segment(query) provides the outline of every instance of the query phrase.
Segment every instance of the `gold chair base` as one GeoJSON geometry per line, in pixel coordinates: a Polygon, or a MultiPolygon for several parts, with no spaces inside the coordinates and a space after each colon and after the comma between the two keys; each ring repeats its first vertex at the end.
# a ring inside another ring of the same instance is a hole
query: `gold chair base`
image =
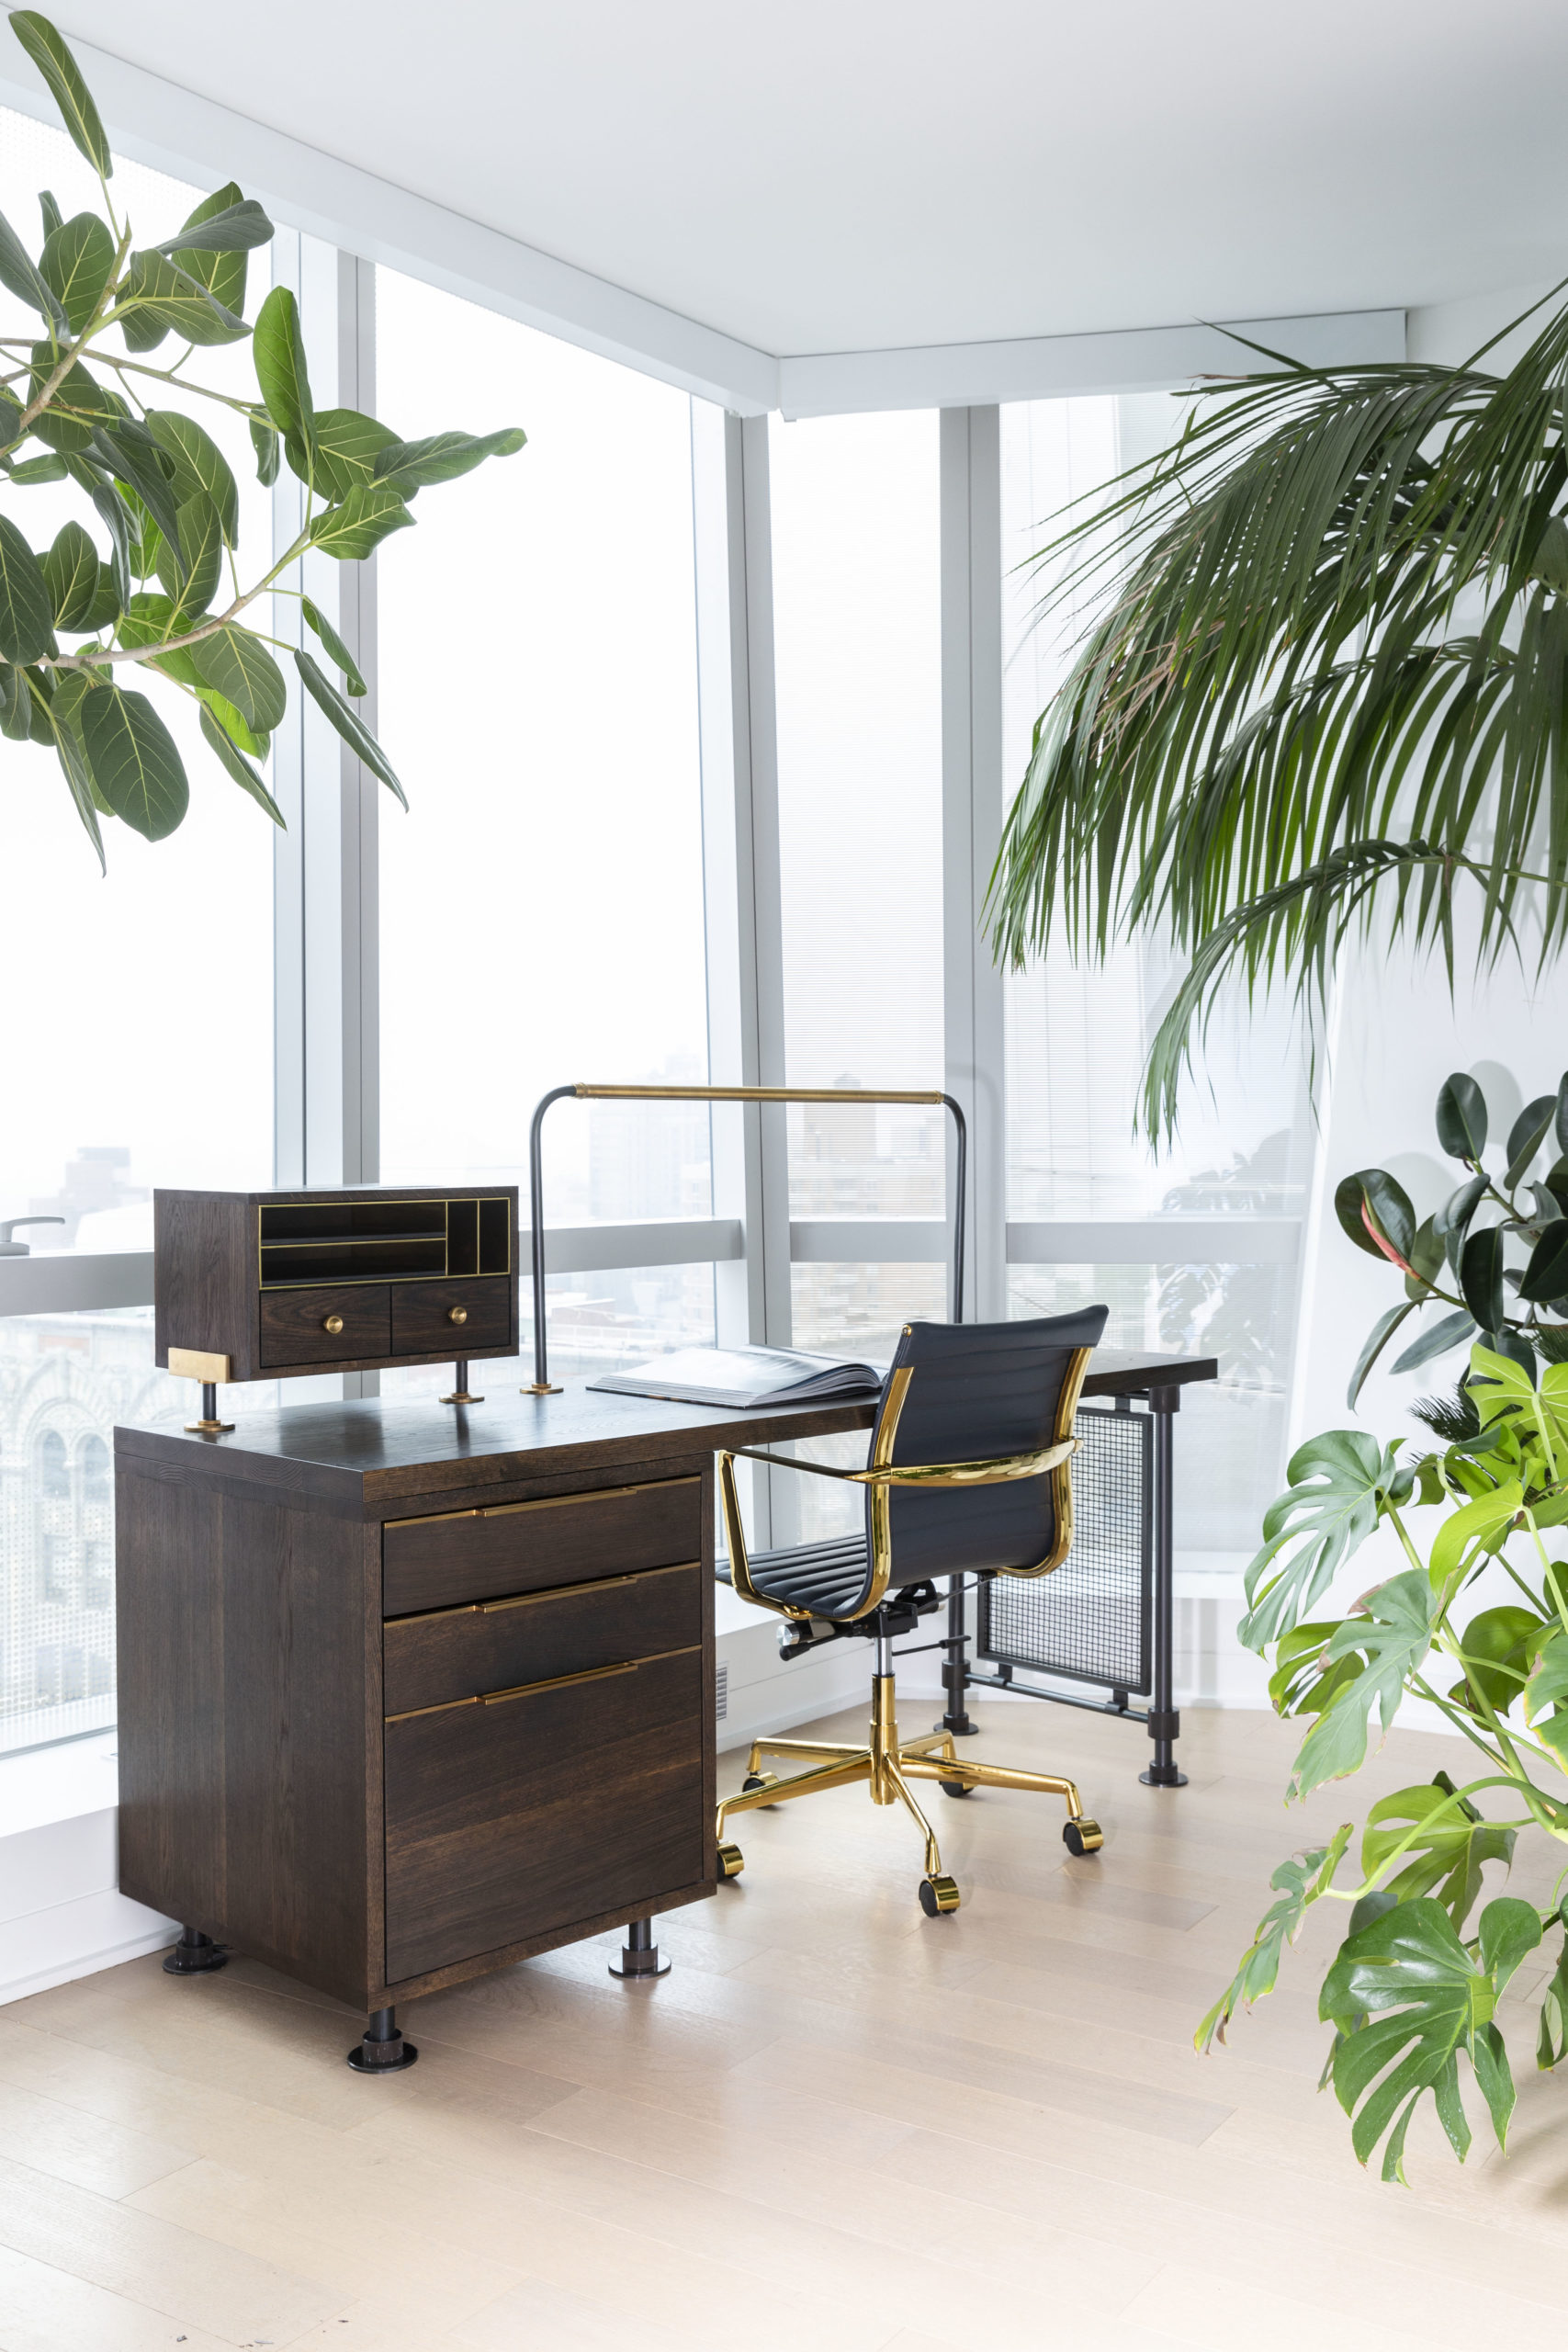
{"type": "Polygon", "coordinates": [[[1103,1839],[1098,1824],[1086,1815],[1077,1786],[1067,1778],[974,1761],[956,1753],[953,1734],[943,1729],[909,1742],[899,1741],[895,1713],[895,1679],[891,1675],[874,1677],[869,1743],[862,1747],[769,1737],[752,1742],[745,1779],[761,1783],[719,1802],[716,1824],[721,1876],[735,1876],[743,1865],[739,1848],[725,1841],[726,1823],[731,1815],[863,1781],[876,1804],[903,1804],[924,1839],[926,1876],[919,1892],[923,1908],[933,1917],[959,1908],[958,1888],[943,1872],[937,1839],[909,1785],[912,1781],[933,1780],[953,1792],[987,1787],[1013,1788],[1064,1797],[1068,1813],[1063,1834],[1072,1851],[1081,1855],[1098,1850],[1103,1839]],[[759,1776],[762,1757],[795,1758],[813,1767],[782,1778],[759,1776]]]}

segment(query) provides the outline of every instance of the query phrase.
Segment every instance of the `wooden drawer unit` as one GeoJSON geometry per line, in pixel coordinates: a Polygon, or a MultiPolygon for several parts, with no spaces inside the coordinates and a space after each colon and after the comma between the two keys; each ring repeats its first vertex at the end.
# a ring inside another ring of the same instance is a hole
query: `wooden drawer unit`
{"type": "Polygon", "coordinates": [[[398,1283],[391,1287],[390,1344],[393,1354],[425,1354],[447,1348],[457,1356],[466,1356],[468,1351],[506,1345],[511,1333],[511,1283],[506,1278],[398,1283]]]}
{"type": "Polygon", "coordinates": [[[685,1566],[646,1570],[589,1585],[574,1586],[390,1621],[384,1627],[383,1700],[388,1719],[482,1694],[694,1645],[702,1640],[702,1569],[696,1561],[685,1566]]]}
{"type": "Polygon", "coordinates": [[[689,1887],[705,1876],[708,1829],[705,1794],[702,1655],[694,1648],[566,1681],[391,1721],[385,1724],[386,1976],[389,1984],[637,1904],[653,1888],[689,1887]]]}
{"type": "Polygon", "coordinates": [[[387,1355],[390,1343],[391,1315],[387,1284],[353,1284],[335,1289],[320,1287],[263,1294],[260,1300],[260,1361],[262,1367],[334,1363],[344,1358],[387,1355]]]}
{"type": "Polygon", "coordinates": [[[383,1608],[388,1618],[438,1610],[457,1604],[494,1600],[699,1559],[702,1548],[701,1479],[690,1476],[388,1522],[383,1533],[383,1608]]]}

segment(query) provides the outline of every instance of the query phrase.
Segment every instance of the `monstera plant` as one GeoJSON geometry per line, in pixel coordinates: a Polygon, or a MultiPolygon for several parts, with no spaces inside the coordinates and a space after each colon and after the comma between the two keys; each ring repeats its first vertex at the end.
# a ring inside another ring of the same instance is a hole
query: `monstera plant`
{"type": "Polygon", "coordinates": [[[1489,1114],[1483,1093],[1472,1076],[1457,1072],[1445,1082],[1438,1096],[1436,1124],[1439,1147],[1465,1169],[1465,1176],[1438,1209],[1419,1223],[1404,1189],[1385,1170],[1367,1169],[1345,1178],[1336,1190],[1339,1224],[1355,1245],[1395,1267],[1404,1276],[1404,1297],[1380,1316],[1363,1345],[1350,1376],[1347,1401],[1353,1408],[1372,1365],[1406,1319],[1437,1303],[1451,1310],[1426,1326],[1393,1362],[1392,1371],[1409,1372],[1483,1334],[1489,1346],[1525,1365],[1568,1361],[1568,1072],[1554,1093],[1540,1096],[1522,1110],[1507,1134],[1500,1172],[1489,1174],[1482,1163],[1488,1144],[1489,1114]],[[1523,1253],[1521,1263],[1507,1264],[1509,1246],[1523,1253]]]}
{"type": "MultiPolygon", "coordinates": [[[[524,445],[517,427],[478,437],[454,431],[410,442],[368,414],[313,403],[296,298],[276,287],[246,323],[247,255],[274,235],[265,211],[232,184],[215,191],[158,242],[141,243],[111,198],[112,157],[97,110],[65,40],[43,16],[21,10],[9,22],[53,95],[68,134],[97,175],[102,208],[64,218],[51,193],[39,194],[43,242],[37,256],[0,215],[0,283],[39,317],[39,332],[0,339],[0,489],[73,481],[83,495],[85,519],[66,521],[47,548],[34,548],[12,514],[0,508],[0,735],[53,752],[85,829],[103,862],[102,817],[115,817],[154,842],[181,823],[189,797],[181,754],[152,699],[126,681],[153,679],[198,706],[201,734],[221,770],[281,825],[260,768],[288,705],[288,687],[260,614],[310,549],[342,562],[363,560],[389,534],[410,526],[416,494],[524,445]],[[273,484],[285,463],[305,487],[297,535],[241,582],[238,489],[229,461],[181,398],[217,403],[245,417],[260,482],[273,484]],[[204,386],[188,372],[195,350],[250,339],[257,395],[241,398],[204,386]]],[[[352,703],[367,691],[349,650],[309,595],[300,597],[302,616],[344,692],[309,651],[285,645],[302,687],[372,774],[403,800],[397,775],[352,703]]]]}
{"type": "Polygon", "coordinates": [[[1281,1863],[1270,1882],[1277,1894],[1232,1982],[1197,2030],[1200,2049],[1222,2040],[1235,2010],[1273,1990],[1282,1956],[1314,1904],[1347,1905],[1347,1933],[1321,1984],[1319,2014],[1334,2030],[1325,2076],[1349,2116],[1354,2151],[1363,2163],[1382,2144],[1382,2177],[1402,2179],[1405,2139],[1414,2112],[1429,2097],[1454,2152],[1462,2161],[1472,2141],[1463,2089],[1472,2081],[1503,2144],[1517,2094],[1497,2006],[1514,1971],[1546,1940],[1551,1966],[1538,2018],[1537,2064],[1555,2068],[1568,2050],[1568,1364],[1549,1365],[1536,1386],[1525,1363],[1477,1343],[1465,1378],[1474,1431],[1437,1453],[1404,1461],[1402,1440],[1382,1447],[1367,1431],[1333,1431],[1303,1446],[1289,1464],[1289,1487],[1266,1515],[1264,1544],[1249,1566],[1242,1639],[1273,1664],[1270,1692],[1278,1710],[1307,1725],[1287,1793],[1295,1799],[1362,1766],[1375,1713],[1385,1733],[1406,1693],[1429,1702],[1462,1734],[1479,1770],[1461,1783],[1445,1772],[1374,1803],[1362,1824],[1358,1868],[1347,1864],[1355,1825],[1281,1863]],[[1339,1616],[1311,1616],[1344,1563],[1380,1527],[1395,1538],[1404,1565],[1339,1616]],[[1545,1905],[1485,1886],[1487,1865],[1506,1871],[1520,1834],[1546,1838],[1566,1850],[1545,1905]],[[1510,1594],[1484,1606],[1482,1579],[1510,1594]]]}

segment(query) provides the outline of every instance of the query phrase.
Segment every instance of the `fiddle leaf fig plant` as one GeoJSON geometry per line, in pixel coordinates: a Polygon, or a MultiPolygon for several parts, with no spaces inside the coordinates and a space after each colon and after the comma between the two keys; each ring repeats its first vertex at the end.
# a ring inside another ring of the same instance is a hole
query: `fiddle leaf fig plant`
{"type": "MultiPolygon", "coordinates": [[[[1538,2018],[1537,2065],[1554,2069],[1568,2052],[1568,1363],[1548,1363],[1537,1386],[1528,1362],[1476,1342],[1465,1380],[1474,1430],[1437,1453],[1407,1461],[1364,1431],[1330,1431],[1298,1450],[1247,1574],[1243,1642],[1270,1660],[1274,1708],[1304,1726],[1288,1795],[1293,1800],[1361,1768],[1377,1717],[1385,1734],[1405,1694],[1427,1700],[1460,1731],[1484,1768],[1461,1785],[1446,1772],[1378,1800],[1366,1813],[1356,1865],[1347,1866],[1355,1824],[1281,1863],[1270,1881],[1275,1896],[1229,1984],[1196,2030],[1200,2051],[1222,2041],[1237,2010],[1273,1991],[1283,1957],[1314,1904],[1345,1904],[1347,1933],[1320,1985],[1319,2014],[1334,2031],[1325,2075],[1351,2121],[1352,2148],[1363,2165],[1382,2147],[1382,2177],[1403,2182],[1405,2136],[1427,2098],[1461,2162],[1472,2143],[1465,2088],[1476,2092],[1502,2147],[1517,2092],[1497,2004],[1521,1962],[1544,1943],[1555,1946],[1538,2018]],[[1313,1615],[1340,1566],[1381,1526],[1394,1535],[1404,1565],[1340,1615],[1313,1615]],[[1544,1905],[1488,1886],[1487,1867],[1507,1873],[1520,1835],[1543,1837],[1565,1850],[1544,1905]],[[1483,1579],[1511,1593],[1500,1602],[1477,1590],[1483,1579]]],[[[1465,1118],[1470,1157],[1485,1148],[1473,1098],[1460,1091],[1445,1115],[1465,1118]]]]}
{"type": "Polygon", "coordinates": [[[373,416],[314,404],[298,302],[276,286],[246,322],[248,257],[275,233],[263,209],[231,182],[156,242],[141,243],[111,198],[112,156],[96,105],[67,44],[48,18],[25,9],[8,21],[53,96],[68,135],[96,175],[102,206],[65,219],[50,191],[39,198],[44,241],[37,255],[0,214],[0,283],[38,319],[26,334],[0,336],[0,492],[72,481],[85,510],[36,547],[9,511],[0,510],[0,736],[52,752],[85,831],[104,863],[101,818],[117,818],[152,842],[172,833],[186,815],[190,790],[179,750],[153,698],[131,679],[185,696],[198,707],[201,735],[223,774],[282,824],[261,769],[288,706],[288,686],[273,648],[289,653],[300,684],[358,758],[407,807],[398,775],[352,702],[367,693],[350,651],[310,596],[299,597],[303,620],[328,664],[268,632],[258,615],[308,550],[344,562],[364,561],[388,536],[412,526],[416,495],[525,445],[516,426],[477,437],[456,430],[408,442],[373,416]],[[245,419],[258,481],[270,487],[286,465],[305,488],[290,545],[241,575],[237,480],[212,434],[179,402],[195,400],[245,419]],[[189,372],[197,350],[248,340],[256,380],[254,398],[205,386],[189,372]]]}
{"type": "Polygon", "coordinates": [[[1568,1078],[1522,1109],[1506,1136],[1500,1169],[1489,1173],[1482,1162],[1492,1129],[1484,1094],[1474,1079],[1461,1071],[1448,1078],[1437,1097],[1436,1125],[1439,1147],[1466,1170],[1462,1180],[1437,1211],[1419,1222],[1404,1188],[1383,1169],[1365,1169],[1344,1178],[1335,1192],[1336,1211],[1345,1234],[1358,1248],[1394,1267],[1403,1275],[1404,1296],[1379,1317],[1364,1342],[1350,1375],[1346,1403],[1354,1408],[1371,1369],[1405,1322],[1434,1305],[1449,1310],[1426,1323],[1392,1363],[1395,1374],[1415,1369],[1483,1335],[1489,1347],[1525,1366],[1568,1361],[1568,1078]]]}

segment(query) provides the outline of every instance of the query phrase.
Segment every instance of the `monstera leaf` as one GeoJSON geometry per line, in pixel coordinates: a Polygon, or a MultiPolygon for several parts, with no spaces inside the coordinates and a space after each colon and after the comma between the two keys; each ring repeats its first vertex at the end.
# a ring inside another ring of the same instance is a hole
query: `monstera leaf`
{"type": "Polygon", "coordinates": [[[1404,1856],[1402,1866],[1385,1888],[1401,1904],[1428,1894],[1443,1905],[1457,1930],[1461,1928],[1481,1890],[1483,1867],[1486,1861],[1511,1862],[1517,1834],[1513,1828],[1490,1823],[1457,1791],[1447,1774],[1439,1771],[1432,1782],[1397,1791],[1371,1806],[1363,1835],[1361,1855],[1364,1877],[1374,1880],[1397,1853],[1404,1856]]]}
{"type": "Polygon", "coordinates": [[[1477,1957],[1461,1942],[1441,1905],[1427,1896],[1397,1904],[1348,1938],[1324,1984],[1319,2014],[1337,2029],[1330,2067],[1336,2095],[1352,2120],[1352,2143],[1363,2165],[1387,2134],[1381,2177],[1404,2183],[1403,2154],[1410,2119],[1428,2091],[1454,2151],[1462,2162],[1472,2138],[1461,2095],[1458,2059],[1466,2055],[1487,2106],[1499,2146],[1504,2145],[1516,2095],[1505,2043],[1493,2018],[1499,1996],[1518,1964],[1541,1940],[1541,1919],[1532,1905],[1506,1896],[1488,1904],[1480,1917],[1477,1957]]]}
{"type": "Polygon", "coordinates": [[[1306,1736],[1294,1766],[1287,1800],[1305,1795],[1326,1780],[1344,1777],[1357,1770],[1365,1759],[1372,1709],[1378,1708],[1384,1735],[1392,1726],[1407,1676],[1418,1667],[1430,1647],[1438,1604],[1427,1575],[1409,1569],[1368,1594],[1357,1611],[1338,1625],[1323,1650],[1325,1668],[1352,1657],[1359,1661],[1354,1675],[1338,1687],[1306,1736]]]}
{"type": "Polygon", "coordinates": [[[1194,2036],[1195,2046],[1201,2052],[1225,2040],[1225,2030],[1239,2004],[1250,2005],[1274,1989],[1283,1950],[1295,1939],[1308,1906],[1327,1891],[1352,1833],[1352,1824],[1342,1824],[1329,1845],[1297,1853],[1275,1870],[1269,1883],[1280,1896],[1264,1916],[1230,1985],[1201,2021],[1194,2036]]]}
{"type": "Polygon", "coordinates": [[[1247,1566],[1245,1582],[1249,1609],[1238,1630],[1243,1643],[1258,1653],[1292,1628],[1325,1590],[1340,1566],[1371,1534],[1387,1500],[1401,1500],[1412,1491],[1415,1473],[1397,1464],[1400,1440],[1382,1449],[1365,1432],[1340,1430],[1319,1436],[1297,1450],[1288,1466],[1289,1487],[1269,1505],[1264,1520],[1264,1544],[1247,1566]]]}

